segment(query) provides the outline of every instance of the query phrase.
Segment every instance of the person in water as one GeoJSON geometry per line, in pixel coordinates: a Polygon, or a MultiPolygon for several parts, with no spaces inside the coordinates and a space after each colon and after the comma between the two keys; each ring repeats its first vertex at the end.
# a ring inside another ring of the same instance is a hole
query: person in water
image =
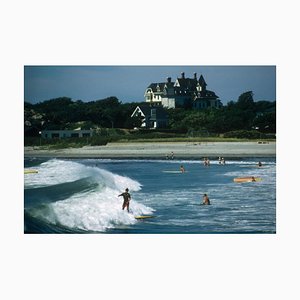
{"type": "Polygon", "coordinates": [[[251,177],[252,182],[255,182],[256,180],[254,176],[251,177]]]}
{"type": "Polygon", "coordinates": [[[210,162],[208,158],[204,158],[204,166],[209,166],[210,164],[210,162]]]}
{"type": "Polygon", "coordinates": [[[183,174],[185,171],[185,170],[183,166],[183,165],[180,166],[180,170],[183,174]]]}
{"type": "Polygon", "coordinates": [[[258,167],[262,167],[262,164],[259,160],[258,165],[258,167]]]}
{"type": "Polygon", "coordinates": [[[131,194],[130,196],[129,190],[130,189],[126,188],[124,193],[123,193],[119,195],[118,196],[118,197],[123,196],[124,201],[122,206],[122,210],[124,210],[126,207],[128,212],[129,212],[129,203],[131,199],[131,194]]]}
{"type": "Polygon", "coordinates": [[[203,203],[201,204],[206,205],[210,205],[210,201],[206,193],[205,195],[204,193],[203,198],[203,203]]]}

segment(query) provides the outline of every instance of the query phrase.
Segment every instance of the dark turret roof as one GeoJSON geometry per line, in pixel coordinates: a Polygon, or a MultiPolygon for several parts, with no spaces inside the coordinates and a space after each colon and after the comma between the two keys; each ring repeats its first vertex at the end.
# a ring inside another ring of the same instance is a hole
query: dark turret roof
{"type": "Polygon", "coordinates": [[[205,86],[203,85],[207,86],[206,82],[205,81],[203,76],[201,75],[199,79],[199,83],[201,86],[205,86]]]}

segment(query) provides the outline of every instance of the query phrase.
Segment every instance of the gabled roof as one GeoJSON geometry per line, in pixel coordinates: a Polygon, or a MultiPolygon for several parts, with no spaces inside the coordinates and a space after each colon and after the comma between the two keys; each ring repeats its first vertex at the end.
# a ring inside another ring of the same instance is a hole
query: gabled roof
{"type": "Polygon", "coordinates": [[[173,82],[166,82],[165,85],[167,88],[173,88],[175,83],[173,82]]]}
{"type": "Polygon", "coordinates": [[[158,88],[159,86],[159,91],[162,92],[166,83],[152,83],[146,88],[148,89],[152,89],[153,92],[158,92],[158,88]]]}
{"type": "Polygon", "coordinates": [[[215,99],[219,98],[214,92],[209,90],[204,90],[206,91],[197,92],[196,95],[197,98],[194,100],[201,99],[215,99]]]}
{"type": "Polygon", "coordinates": [[[180,87],[178,87],[179,89],[184,90],[189,90],[191,91],[196,90],[197,82],[197,80],[196,79],[186,78],[177,78],[178,84],[179,82],[180,87]]]}
{"type": "MultiPolygon", "coordinates": [[[[186,78],[180,77],[182,78],[177,78],[177,81],[179,85],[179,88],[178,86],[176,87],[178,90],[185,91],[187,90],[192,91],[196,90],[198,83],[202,86],[207,86],[207,85],[202,74],[199,79],[198,81],[196,78],[186,78]]],[[[159,83],[151,83],[147,88],[147,89],[151,89],[154,92],[158,92],[162,92],[165,86],[170,87],[174,87],[175,83],[176,82],[161,82],[159,83]],[[159,87],[159,91],[158,91],[158,87],[159,87]]]]}
{"type": "MultiPolygon", "coordinates": [[[[168,88],[174,88],[175,93],[175,97],[178,96],[190,97],[196,100],[211,99],[218,99],[219,97],[212,91],[206,89],[207,85],[203,76],[204,75],[200,75],[199,81],[197,78],[196,74],[194,74],[194,78],[185,78],[183,72],[181,78],[177,78],[176,82],[171,82],[171,77],[167,77],[167,82],[161,83],[151,83],[147,89],[151,89],[153,93],[159,93],[163,94],[164,93],[168,96],[168,88]],[[202,87],[202,91],[198,91],[197,88],[199,85],[202,87]]],[[[147,113],[146,112],[148,108],[143,108],[143,112],[147,113]]],[[[173,90],[172,95],[173,97],[173,90]]]]}
{"type": "Polygon", "coordinates": [[[165,109],[161,106],[152,106],[145,104],[146,105],[141,105],[137,106],[137,107],[134,112],[139,108],[145,116],[151,116],[151,110],[155,110],[156,116],[157,119],[166,118],[168,115],[165,109]]]}

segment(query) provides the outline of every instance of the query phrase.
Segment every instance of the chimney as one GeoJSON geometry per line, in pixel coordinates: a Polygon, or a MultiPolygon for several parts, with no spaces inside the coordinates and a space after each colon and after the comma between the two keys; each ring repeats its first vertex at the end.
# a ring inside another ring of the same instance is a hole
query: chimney
{"type": "Polygon", "coordinates": [[[183,71],[181,74],[181,78],[184,79],[185,77],[185,73],[183,71]]]}
{"type": "Polygon", "coordinates": [[[170,83],[171,83],[171,77],[167,77],[167,82],[170,83]]]}
{"type": "Polygon", "coordinates": [[[197,73],[194,73],[194,79],[197,80],[197,73]]]}

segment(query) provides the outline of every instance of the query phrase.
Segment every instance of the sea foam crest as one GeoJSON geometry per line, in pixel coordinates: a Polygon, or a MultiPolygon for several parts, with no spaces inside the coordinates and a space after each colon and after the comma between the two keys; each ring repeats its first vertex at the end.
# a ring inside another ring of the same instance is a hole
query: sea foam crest
{"type": "Polygon", "coordinates": [[[45,162],[34,168],[39,172],[35,174],[29,174],[24,176],[24,180],[25,188],[38,187],[46,186],[68,182],[70,182],[89,176],[87,167],[82,164],[72,161],[63,160],[57,159],[52,159],[45,162]]]}

